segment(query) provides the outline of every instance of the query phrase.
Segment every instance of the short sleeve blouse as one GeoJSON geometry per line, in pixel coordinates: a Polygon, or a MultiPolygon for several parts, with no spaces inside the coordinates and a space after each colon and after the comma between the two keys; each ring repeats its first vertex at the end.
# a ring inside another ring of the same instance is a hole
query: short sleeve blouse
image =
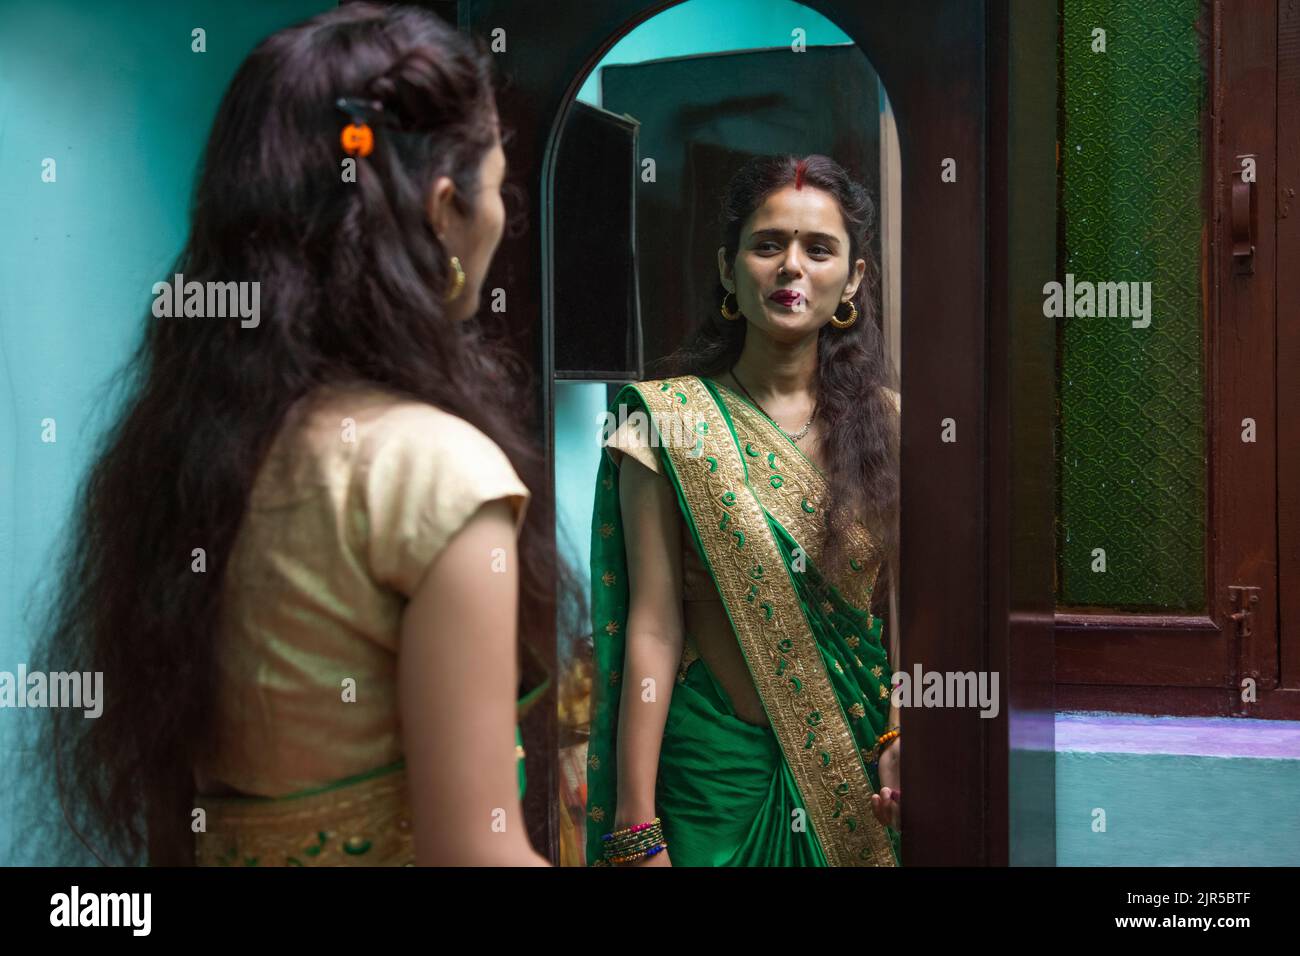
{"type": "Polygon", "coordinates": [[[519,530],[531,495],[500,448],[479,429],[442,409],[374,387],[337,387],[315,391],[291,410],[260,468],[225,576],[218,652],[219,752],[195,771],[199,789],[221,784],[255,796],[285,796],[391,764],[402,757],[397,690],[397,656],[402,612],[443,547],[483,504],[501,498],[511,503],[519,530]]]}

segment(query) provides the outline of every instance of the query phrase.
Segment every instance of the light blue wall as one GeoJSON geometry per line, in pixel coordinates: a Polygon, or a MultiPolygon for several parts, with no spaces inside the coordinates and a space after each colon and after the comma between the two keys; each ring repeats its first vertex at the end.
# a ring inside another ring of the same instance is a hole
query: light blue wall
{"type": "Polygon", "coordinates": [[[1296,806],[1300,787],[1300,760],[1107,753],[1058,752],[1057,757],[1057,862],[1064,866],[1300,866],[1300,809],[1296,806]],[[1105,810],[1106,831],[1093,830],[1097,809],[1105,810]]]}
{"type": "MultiPolygon", "coordinates": [[[[220,97],[243,56],[265,35],[336,5],[322,0],[191,0],[182,4],[157,0],[44,0],[0,5],[0,217],[6,228],[0,232],[0,670],[12,672],[28,659],[32,635],[24,615],[35,584],[50,580],[50,564],[76,485],[111,409],[97,408],[96,392],[138,341],[153,282],[162,277],[183,243],[196,164],[220,97]],[[191,30],[206,29],[206,53],[191,52],[191,30]],[[56,442],[41,441],[42,419],[56,422],[56,442]],[[55,159],[56,182],[42,182],[42,162],[55,159]]],[[[18,724],[29,712],[4,709],[0,719],[0,864],[33,851],[11,832],[15,793],[27,757],[15,751],[18,724]]]]}
{"type": "Polygon", "coordinates": [[[606,385],[600,382],[557,382],[555,392],[555,463],[556,510],[558,525],[557,543],[562,553],[577,571],[582,581],[587,580],[590,557],[590,540],[595,491],[595,480],[600,458],[601,419],[605,408],[606,385]]]}

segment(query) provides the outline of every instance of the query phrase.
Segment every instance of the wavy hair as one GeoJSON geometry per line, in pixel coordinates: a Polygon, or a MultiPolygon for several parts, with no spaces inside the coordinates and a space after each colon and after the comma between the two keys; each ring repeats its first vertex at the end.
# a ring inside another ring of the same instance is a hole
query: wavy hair
{"type": "MultiPolygon", "coordinates": [[[[188,280],[260,282],[261,323],[248,329],[236,322],[147,318],[139,348],[114,379],[125,390],[121,416],[106,432],[78,495],[68,546],[38,651],[57,668],[104,672],[103,716],[91,721],[53,709],[46,727],[46,759],[70,829],[88,846],[87,830],[110,858],[166,865],[192,863],[193,764],[213,751],[221,584],[260,464],[292,404],[322,385],[367,383],[440,407],[472,423],[498,444],[533,491],[543,488],[542,460],[517,410],[533,408],[530,377],[500,336],[445,315],[443,296],[449,285],[449,255],[426,218],[425,198],[436,176],[450,176],[459,212],[471,215],[482,160],[497,138],[492,58],[479,38],[471,41],[430,13],[411,8],[350,2],[264,39],[239,67],[219,106],[198,173],[188,238],[173,268],[188,280]],[[356,159],[355,182],[341,176],[341,96],[380,101],[372,153],[356,159]],[[198,542],[206,549],[208,574],[191,574],[188,557],[198,542]]],[[[520,635],[527,641],[555,621],[557,598],[550,501],[535,492],[520,542],[520,635]]]]}

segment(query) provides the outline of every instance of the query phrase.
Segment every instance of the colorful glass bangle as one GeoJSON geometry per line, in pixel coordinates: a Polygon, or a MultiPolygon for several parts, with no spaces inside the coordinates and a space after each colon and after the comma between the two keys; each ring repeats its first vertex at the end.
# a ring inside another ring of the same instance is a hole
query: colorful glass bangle
{"type": "Polygon", "coordinates": [[[640,851],[619,855],[607,854],[603,861],[608,865],[623,865],[652,857],[667,849],[667,843],[663,841],[658,842],[640,851]]]}
{"type": "Polygon", "coordinates": [[[632,825],[603,835],[602,840],[609,841],[625,835],[642,831],[661,824],[661,818],[655,817],[652,821],[632,825]]]}
{"type": "Polygon", "coordinates": [[[629,853],[639,852],[662,841],[662,836],[656,836],[655,838],[635,843],[623,844],[611,844],[607,846],[606,850],[609,854],[619,856],[625,855],[629,853]]]}
{"type": "Polygon", "coordinates": [[[638,861],[661,852],[667,845],[662,832],[661,820],[656,818],[648,822],[636,824],[616,830],[602,836],[604,844],[602,859],[606,864],[617,865],[638,861]]]}
{"type": "Polygon", "coordinates": [[[618,853],[626,849],[652,844],[663,838],[662,829],[657,826],[653,828],[606,841],[606,845],[610,852],[618,853]]]}

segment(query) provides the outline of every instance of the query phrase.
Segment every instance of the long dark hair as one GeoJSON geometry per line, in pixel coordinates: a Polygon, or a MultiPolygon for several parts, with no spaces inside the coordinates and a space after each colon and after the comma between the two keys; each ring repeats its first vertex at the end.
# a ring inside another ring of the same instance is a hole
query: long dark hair
{"type": "Polygon", "coordinates": [[[126,392],[123,414],[105,435],[83,486],[39,652],[55,669],[104,672],[104,708],[99,720],[52,708],[45,730],[47,759],[71,831],[126,862],[192,863],[193,765],[213,749],[220,587],[256,474],[290,406],[322,385],[368,383],[440,407],[472,423],[497,443],[535,494],[520,543],[521,635],[555,621],[555,557],[550,548],[551,508],[541,493],[540,457],[525,432],[530,383],[504,345],[473,321],[458,323],[444,313],[443,297],[454,271],[425,214],[425,196],[437,175],[453,179],[459,211],[471,215],[480,166],[498,133],[491,57],[481,40],[470,41],[430,13],[411,8],[350,3],[265,38],[240,66],[221,102],[199,170],[188,239],[174,267],[188,281],[259,281],[262,319],[255,328],[230,319],[147,319],[139,349],[116,379],[126,392]],[[380,101],[372,153],[356,159],[355,181],[344,181],[339,133],[347,119],[335,105],[341,96],[380,101]],[[206,549],[207,574],[190,573],[191,550],[206,549]]]}
{"type": "MultiPolygon", "coordinates": [[[[838,567],[845,556],[845,530],[859,517],[870,531],[887,566],[897,564],[899,479],[899,418],[885,388],[897,389],[896,376],[884,352],[876,302],[880,272],[871,244],[876,208],[866,188],[853,180],[837,162],[823,155],[781,155],[757,157],[743,165],[731,179],[720,207],[721,242],[728,262],[734,267],[743,226],[772,193],[795,182],[798,169],[803,166],[802,184],[826,191],[837,200],[849,241],[848,265],[863,257],[867,270],[851,301],[858,310],[858,320],[846,330],[824,325],[819,334],[815,382],[816,414],[829,489],[823,547],[827,566],[838,567]]],[[[654,377],[689,374],[712,377],[727,373],[743,350],[748,321],[726,321],[714,307],[683,346],[654,366],[654,377]]],[[[727,290],[718,282],[713,301],[721,302],[727,290]]]]}

